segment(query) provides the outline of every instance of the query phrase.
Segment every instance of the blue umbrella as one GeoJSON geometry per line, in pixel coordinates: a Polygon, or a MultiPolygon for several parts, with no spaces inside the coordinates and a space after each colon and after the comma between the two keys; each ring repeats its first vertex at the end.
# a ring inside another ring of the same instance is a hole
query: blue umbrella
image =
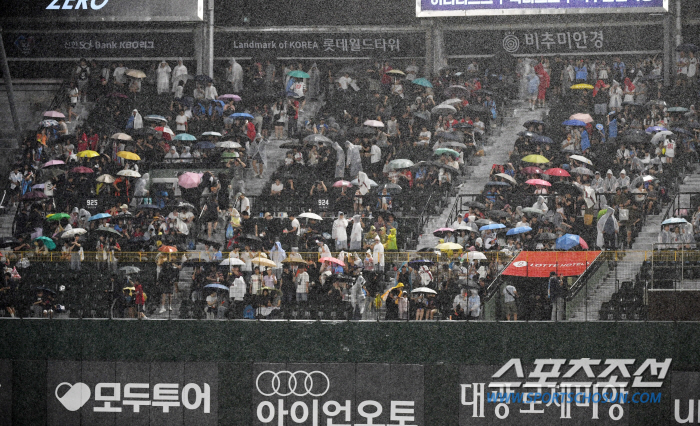
{"type": "Polygon", "coordinates": [[[650,133],[667,130],[665,127],[661,126],[650,126],[652,127],[648,127],[645,131],[646,133],[650,133]]]}
{"type": "Polygon", "coordinates": [[[216,146],[213,142],[209,141],[199,141],[195,146],[196,148],[203,149],[212,149],[216,148],[216,146]]]}
{"type": "Polygon", "coordinates": [[[670,218],[662,222],[662,225],[688,223],[686,219],[682,218],[670,218]]]}
{"type": "Polygon", "coordinates": [[[229,287],[226,286],[221,284],[215,283],[211,283],[213,284],[208,284],[203,287],[206,288],[213,288],[223,290],[229,291],[229,287]]]}
{"type": "Polygon", "coordinates": [[[537,143],[552,144],[553,142],[553,140],[547,136],[537,135],[532,138],[532,142],[537,143]]]}
{"type": "Polygon", "coordinates": [[[182,133],[177,135],[172,139],[179,141],[194,141],[198,139],[194,136],[190,134],[186,133],[182,133]]]}
{"type": "Polygon", "coordinates": [[[493,224],[485,225],[479,228],[480,231],[489,230],[502,229],[506,227],[504,224],[496,223],[493,224]]]}
{"type": "Polygon", "coordinates": [[[89,221],[97,220],[107,218],[111,218],[111,214],[107,213],[100,213],[90,217],[88,220],[89,221]]]}
{"type": "Polygon", "coordinates": [[[533,229],[527,226],[521,226],[523,227],[519,227],[513,228],[507,231],[506,235],[515,235],[528,232],[532,230],[533,229]]]}
{"type": "Polygon", "coordinates": [[[485,186],[510,186],[510,184],[506,182],[498,181],[490,181],[485,184],[485,186]]]}
{"type": "Polygon", "coordinates": [[[415,84],[426,87],[433,88],[433,86],[427,79],[423,78],[417,78],[413,80],[412,83],[415,84]]]}
{"type": "Polygon", "coordinates": [[[580,244],[582,248],[587,249],[588,247],[587,243],[583,240],[580,236],[571,234],[565,234],[557,239],[555,247],[557,249],[568,250],[580,244]]]}
{"type": "Polygon", "coordinates": [[[567,120],[561,123],[564,126],[578,126],[585,127],[586,125],[587,124],[580,120],[567,120]]]}
{"type": "Polygon", "coordinates": [[[251,114],[245,113],[234,113],[229,116],[229,117],[234,118],[243,118],[254,119],[254,118],[251,114]]]}

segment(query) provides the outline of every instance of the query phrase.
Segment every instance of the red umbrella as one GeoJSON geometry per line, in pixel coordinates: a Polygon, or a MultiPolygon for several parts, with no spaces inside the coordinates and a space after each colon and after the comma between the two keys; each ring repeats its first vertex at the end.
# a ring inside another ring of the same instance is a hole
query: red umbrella
{"type": "Polygon", "coordinates": [[[170,128],[162,126],[157,126],[159,127],[155,127],[155,131],[162,132],[162,136],[164,140],[166,140],[171,141],[174,136],[174,133],[170,128]]]}
{"type": "Polygon", "coordinates": [[[94,173],[94,171],[90,168],[82,166],[77,166],[79,167],[76,167],[71,170],[70,171],[74,173],[80,173],[84,174],[89,173],[94,173]]]}
{"type": "Polygon", "coordinates": [[[178,177],[178,185],[184,188],[194,188],[198,186],[201,182],[203,174],[191,172],[187,172],[178,177]]]}
{"type": "Polygon", "coordinates": [[[543,173],[551,176],[570,177],[570,174],[565,170],[561,168],[550,168],[543,173]]]}
{"type": "Polygon", "coordinates": [[[586,243],[584,239],[579,236],[579,243],[582,249],[589,249],[589,247],[587,243],[586,243]]]}
{"type": "Polygon", "coordinates": [[[321,257],[319,261],[323,263],[323,262],[327,262],[339,265],[344,267],[345,265],[346,264],[342,261],[336,258],[332,257],[321,257]]]}
{"type": "Polygon", "coordinates": [[[547,181],[540,179],[531,179],[525,182],[526,184],[535,185],[547,186],[551,186],[551,184],[547,181]]]}
{"type": "Polygon", "coordinates": [[[177,252],[177,248],[173,246],[166,246],[164,245],[159,248],[158,249],[159,252],[168,253],[173,253],[177,252]]]}
{"type": "Polygon", "coordinates": [[[526,174],[540,174],[545,173],[538,167],[534,166],[531,166],[521,169],[521,173],[526,174]]]}
{"type": "Polygon", "coordinates": [[[353,186],[351,182],[343,180],[339,180],[333,184],[333,187],[339,188],[342,187],[348,187],[348,188],[353,186]]]}

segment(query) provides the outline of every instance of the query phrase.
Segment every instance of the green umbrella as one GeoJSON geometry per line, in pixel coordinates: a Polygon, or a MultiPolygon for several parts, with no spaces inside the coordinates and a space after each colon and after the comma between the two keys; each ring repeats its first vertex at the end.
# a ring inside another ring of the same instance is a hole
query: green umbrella
{"type": "Polygon", "coordinates": [[[197,139],[196,137],[190,134],[184,133],[180,134],[179,134],[174,137],[174,140],[181,141],[196,141],[197,139]]]}
{"type": "Polygon", "coordinates": [[[235,152],[223,152],[221,155],[222,158],[238,158],[239,156],[239,154],[235,152]]]}
{"type": "Polygon", "coordinates": [[[288,75],[292,77],[301,78],[310,78],[309,74],[299,70],[295,70],[288,72],[288,75]]]}
{"type": "Polygon", "coordinates": [[[389,162],[389,168],[393,170],[399,169],[403,169],[412,167],[414,164],[411,160],[405,159],[397,159],[389,162]]]}
{"type": "Polygon", "coordinates": [[[600,219],[606,212],[607,214],[608,209],[603,209],[598,212],[597,219],[600,219]]]}
{"type": "Polygon", "coordinates": [[[70,215],[65,213],[55,213],[57,214],[53,214],[48,217],[47,216],[47,220],[52,221],[57,221],[63,219],[69,219],[70,217],[70,215]]]}
{"type": "Polygon", "coordinates": [[[42,243],[46,246],[48,250],[52,250],[56,248],[56,244],[55,243],[51,238],[45,236],[41,236],[37,238],[36,237],[35,241],[42,241],[42,243]]]}
{"type": "Polygon", "coordinates": [[[413,82],[411,83],[430,88],[434,87],[433,86],[427,79],[423,78],[417,78],[412,81],[413,82]]]}
{"type": "Polygon", "coordinates": [[[456,151],[448,148],[440,148],[434,151],[434,155],[437,155],[448,154],[454,157],[458,157],[459,155],[460,154],[456,151]]]}

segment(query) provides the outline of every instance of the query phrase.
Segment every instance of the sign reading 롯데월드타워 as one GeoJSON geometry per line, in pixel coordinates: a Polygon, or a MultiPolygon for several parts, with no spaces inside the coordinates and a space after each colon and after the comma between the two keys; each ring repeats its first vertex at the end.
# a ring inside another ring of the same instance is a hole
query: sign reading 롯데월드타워
{"type": "Polygon", "coordinates": [[[416,0],[416,16],[421,17],[452,16],[506,15],[542,14],[589,13],[643,13],[664,12],[668,11],[668,0],[416,0]]]}

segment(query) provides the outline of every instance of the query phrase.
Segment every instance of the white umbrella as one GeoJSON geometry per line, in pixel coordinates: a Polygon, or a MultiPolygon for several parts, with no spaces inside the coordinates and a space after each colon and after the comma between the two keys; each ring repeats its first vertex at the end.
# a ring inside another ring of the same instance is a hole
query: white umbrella
{"type": "Polygon", "coordinates": [[[115,139],[129,141],[133,140],[133,138],[129,135],[125,133],[116,133],[111,136],[112,139],[115,139]]]}
{"type": "Polygon", "coordinates": [[[221,133],[213,131],[209,131],[202,133],[202,136],[212,136],[221,137],[222,135],[221,133]]]}
{"type": "Polygon", "coordinates": [[[452,98],[442,102],[442,104],[451,105],[462,103],[462,100],[458,98],[452,98]]]}
{"type": "Polygon", "coordinates": [[[570,158],[590,165],[594,165],[593,164],[590,160],[585,157],[578,155],[571,155],[570,158]]]}
{"type": "Polygon", "coordinates": [[[438,293],[434,290],[427,287],[419,287],[411,291],[411,293],[425,293],[436,294],[438,293]]]}
{"type": "Polygon", "coordinates": [[[219,148],[234,149],[243,147],[237,142],[231,141],[221,141],[223,142],[219,142],[215,143],[215,146],[219,148]]]}
{"type": "Polygon", "coordinates": [[[117,175],[122,176],[138,178],[142,177],[141,176],[141,174],[133,170],[131,170],[125,169],[118,172],[117,175]]]}
{"type": "Polygon", "coordinates": [[[650,182],[656,179],[655,177],[648,175],[647,176],[643,176],[643,181],[646,182],[650,182]]]}
{"type": "Polygon", "coordinates": [[[483,253],[475,251],[473,252],[469,252],[465,253],[462,257],[463,259],[472,260],[486,260],[487,258],[483,253]]]}
{"type": "Polygon", "coordinates": [[[218,265],[223,266],[245,266],[245,262],[237,258],[228,258],[224,260],[218,265]]]}
{"type": "Polygon", "coordinates": [[[86,229],[80,228],[74,228],[70,230],[65,232],[61,235],[61,238],[71,238],[77,235],[82,235],[87,233],[86,229]]]}
{"type": "Polygon", "coordinates": [[[435,114],[454,113],[456,113],[456,107],[455,109],[452,105],[446,104],[440,104],[432,108],[431,112],[435,114]]]}
{"type": "Polygon", "coordinates": [[[363,123],[365,126],[381,128],[385,127],[383,122],[376,120],[367,120],[363,123]]]}
{"type": "Polygon", "coordinates": [[[302,213],[297,216],[299,218],[305,218],[317,220],[323,220],[323,218],[317,214],[309,212],[304,212],[306,213],[302,213]]]}
{"type": "Polygon", "coordinates": [[[664,140],[666,135],[673,135],[674,133],[670,131],[666,130],[665,131],[661,131],[657,133],[652,137],[651,142],[653,144],[655,144],[663,140],[664,140]]]}
{"type": "Polygon", "coordinates": [[[517,181],[511,176],[505,173],[497,173],[496,176],[500,177],[509,181],[514,184],[517,184],[517,181]]]}
{"type": "Polygon", "coordinates": [[[479,232],[478,226],[476,226],[476,224],[469,222],[470,223],[464,222],[463,221],[460,225],[455,228],[456,231],[463,230],[465,230],[475,232],[479,232]]]}
{"type": "Polygon", "coordinates": [[[104,174],[97,177],[96,181],[98,182],[105,183],[109,184],[114,182],[115,180],[116,179],[112,176],[108,174],[104,174]]]}

